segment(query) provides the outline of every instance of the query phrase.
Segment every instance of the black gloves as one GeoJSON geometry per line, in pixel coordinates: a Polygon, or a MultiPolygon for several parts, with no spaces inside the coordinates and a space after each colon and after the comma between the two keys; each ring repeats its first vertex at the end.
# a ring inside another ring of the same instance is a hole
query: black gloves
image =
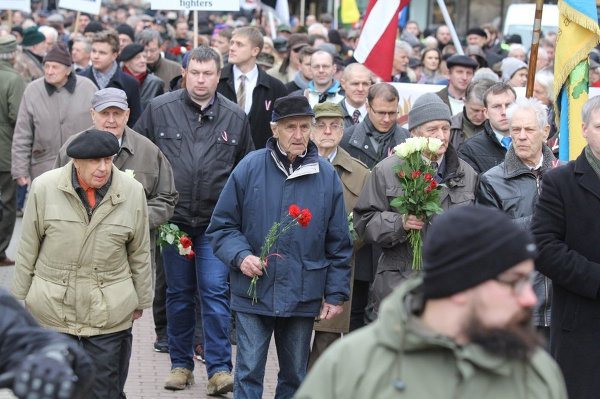
{"type": "Polygon", "coordinates": [[[74,373],[72,367],[72,357],[66,348],[59,348],[55,347],[38,354],[32,354],[26,357],[14,373],[14,378],[13,393],[20,399],[73,399],[78,378],[74,373]]]}

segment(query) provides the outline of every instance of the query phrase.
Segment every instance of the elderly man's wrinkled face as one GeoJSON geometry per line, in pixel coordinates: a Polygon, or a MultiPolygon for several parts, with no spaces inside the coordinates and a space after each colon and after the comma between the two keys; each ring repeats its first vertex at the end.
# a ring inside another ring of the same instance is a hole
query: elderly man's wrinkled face
{"type": "Polygon", "coordinates": [[[99,130],[107,131],[115,135],[119,140],[122,136],[129,117],[130,109],[124,110],[118,107],[109,107],[99,112],[92,109],[91,112],[92,118],[95,128],[99,130]]]}
{"type": "Polygon", "coordinates": [[[72,72],[72,69],[69,67],[60,63],[52,61],[46,61],[43,66],[44,70],[44,78],[47,83],[56,87],[59,88],[65,85],[67,81],[69,76],[72,72]]]}
{"type": "Polygon", "coordinates": [[[412,130],[411,133],[414,136],[429,138],[436,138],[441,140],[443,144],[439,149],[437,153],[438,156],[442,156],[446,151],[448,147],[449,143],[450,133],[450,123],[445,120],[434,120],[423,124],[412,130]]]}
{"type": "Polygon", "coordinates": [[[484,123],[486,119],[485,110],[483,103],[475,99],[471,99],[469,100],[465,100],[465,109],[467,118],[475,125],[480,125],[484,123]]]}
{"type": "Polygon", "coordinates": [[[79,177],[84,183],[90,187],[95,189],[103,187],[108,181],[111,175],[111,171],[113,156],[95,159],[74,159],[73,162],[79,177]]]}
{"type": "Polygon", "coordinates": [[[312,141],[317,145],[320,153],[329,151],[337,147],[343,135],[343,122],[341,118],[335,117],[322,117],[317,119],[316,124],[312,130],[311,137],[312,141]]]}
{"type": "Polygon", "coordinates": [[[299,155],[304,154],[307,148],[310,137],[312,125],[312,117],[308,116],[299,116],[293,117],[284,118],[272,125],[273,135],[278,141],[278,144],[281,150],[285,152],[289,160],[292,161],[299,155]]]}
{"type": "Polygon", "coordinates": [[[534,110],[530,109],[516,109],[513,114],[510,123],[510,129],[512,141],[512,145],[517,157],[527,165],[531,167],[535,167],[541,158],[543,145],[547,140],[550,128],[548,124],[541,129],[534,110]]]}

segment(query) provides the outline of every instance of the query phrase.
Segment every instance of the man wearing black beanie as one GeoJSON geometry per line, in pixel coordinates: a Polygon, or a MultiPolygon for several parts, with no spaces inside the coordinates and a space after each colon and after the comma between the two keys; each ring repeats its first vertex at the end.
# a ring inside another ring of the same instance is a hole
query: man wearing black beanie
{"type": "Polygon", "coordinates": [[[405,398],[550,398],[555,399],[567,397],[563,379],[556,363],[540,346],[540,339],[531,324],[531,309],[537,303],[531,280],[536,252],[536,247],[530,234],[518,228],[507,215],[497,209],[480,206],[466,206],[452,209],[435,219],[425,240],[423,252],[424,274],[408,280],[383,302],[380,317],[376,322],[347,336],[323,355],[312,369],[295,397],[299,399],[314,398],[388,398],[401,396],[405,398]]]}

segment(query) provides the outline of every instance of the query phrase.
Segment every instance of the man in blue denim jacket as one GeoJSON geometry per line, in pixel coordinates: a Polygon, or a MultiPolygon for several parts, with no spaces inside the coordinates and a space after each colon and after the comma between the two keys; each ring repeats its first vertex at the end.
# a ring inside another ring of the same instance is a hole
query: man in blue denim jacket
{"type": "Polygon", "coordinates": [[[230,267],[231,308],[236,311],[237,342],[238,346],[234,384],[235,399],[262,397],[265,365],[271,336],[275,335],[280,368],[275,398],[291,398],[305,377],[314,318],[331,319],[342,312],[342,304],[349,299],[351,270],[349,264],[352,248],[345,212],[342,187],[334,168],[323,158],[319,158],[317,147],[309,140],[314,114],[304,96],[286,96],[275,101],[272,122],[273,137],[268,140],[265,148],[248,154],[234,170],[221,194],[211,219],[207,234],[216,256],[230,267]],[[294,226],[280,235],[269,252],[268,264],[264,270],[259,257],[264,240],[273,224],[280,221],[285,227],[296,213],[289,207],[293,204],[312,213],[311,221],[299,216],[300,226],[294,226]],[[248,290],[253,276],[258,276],[255,293],[248,290]]]}

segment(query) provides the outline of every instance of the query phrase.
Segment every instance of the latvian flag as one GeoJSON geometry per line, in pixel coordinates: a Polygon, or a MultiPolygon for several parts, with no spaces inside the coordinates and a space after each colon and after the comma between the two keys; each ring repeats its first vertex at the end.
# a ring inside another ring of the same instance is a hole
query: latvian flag
{"type": "Polygon", "coordinates": [[[401,10],[409,4],[410,0],[370,0],[366,12],[365,19],[358,44],[354,54],[356,60],[364,65],[385,81],[391,81],[392,68],[395,42],[397,36],[398,24],[398,17],[401,10]]]}

